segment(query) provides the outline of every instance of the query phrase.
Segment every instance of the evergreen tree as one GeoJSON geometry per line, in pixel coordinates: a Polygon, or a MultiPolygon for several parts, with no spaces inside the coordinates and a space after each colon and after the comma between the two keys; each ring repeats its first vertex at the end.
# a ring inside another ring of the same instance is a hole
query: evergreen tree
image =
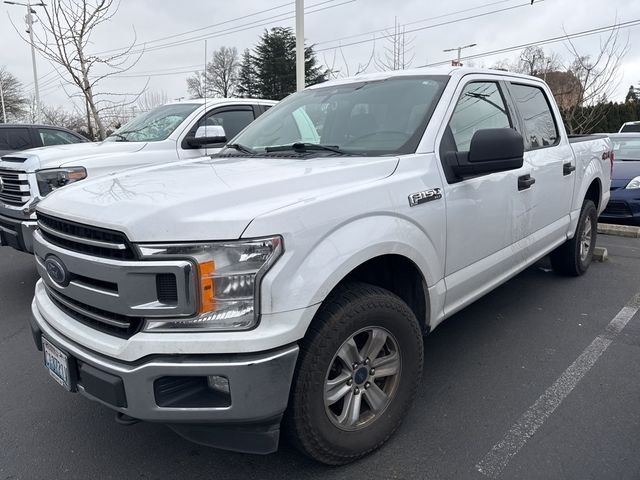
{"type": "Polygon", "coordinates": [[[243,54],[240,66],[240,70],[238,76],[238,87],[237,89],[239,96],[247,98],[252,97],[258,97],[260,94],[257,83],[255,60],[251,54],[250,50],[246,49],[243,54]]]}
{"type": "MultiPolygon", "coordinates": [[[[257,79],[257,90],[260,97],[270,99],[279,100],[296,91],[296,36],[290,28],[276,27],[269,31],[265,31],[255,49],[252,59],[253,70],[257,79]]],[[[326,74],[318,64],[312,46],[305,47],[305,82],[307,86],[326,80],[326,74]]]]}
{"type": "Polygon", "coordinates": [[[633,85],[631,85],[625,98],[625,102],[638,102],[639,98],[638,91],[637,93],[633,85]]]}

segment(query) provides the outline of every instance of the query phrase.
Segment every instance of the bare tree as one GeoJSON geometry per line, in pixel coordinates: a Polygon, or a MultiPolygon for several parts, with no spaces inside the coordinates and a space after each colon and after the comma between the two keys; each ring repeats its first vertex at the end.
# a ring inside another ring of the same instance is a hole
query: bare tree
{"type": "Polygon", "coordinates": [[[397,18],[395,20],[393,31],[386,31],[382,38],[387,42],[383,49],[383,53],[375,59],[375,63],[378,68],[383,71],[394,70],[402,70],[410,67],[415,57],[413,45],[414,39],[408,39],[406,35],[406,27],[399,24],[397,18]]]}
{"type": "MultiPolygon", "coordinates": [[[[2,90],[2,95],[4,106],[4,111],[6,112],[7,120],[19,118],[26,113],[29,102],[28,98],[24,95],[22,83],[12,74],[5,69],[4,65],[0,69],[0,87],[2,90]]],[[[4,119],[2,110],[0,110],[0,122],[4,124],[4,119]]]]}
{"type": "Polygon", "coordinates": [[[333,57],[331,62],[329,62],[326,55],[323,56],[324,60],[324,64],[328,66],[326,72],[327,76],[332,79],[344,77],[357,76],[366,72],[375,61],[376,47],[375,37],[374,35],[371,53],[366,62],[362,63],[359,62],[353,69],[353,73],[350,65],[341,46],[333,50],[333,57]],[[338,51],[342,61],[342,68],[336,66],[338,51]]]}
{"type": "Polygon", "coordinates": [[[575,103],[564,111],[565,121],[571,134],[589,132],[607,115],[606,101],[617,89],[621,80],[620,69],[622,65],[622,61],[629,48],[629,40],[622,42],[619,36],[619,29],[613,29],[605,39],[601,39],[599,50],[595,55],[585,55],[579,52],[574,43],[567,36],[567,48],[572,58],[571,62],[567,70],[572,73],[580,84],[578,95],[575,103]]]}
{"type": "Polygon", "coordinates": [[[187,87],[190,94],[195,98],[201,98],[205,96],[218,97],[227,98],[233,96],[237,93],[239,82],[240,61],[237,49],[233,47],[222,46],[221,48],[213,52],[212,60],[208,62],[204,72],[195,72],[194,76],[187,78],[187,87]]]}
{"type": "MultiPolygon", "coordinates": [[[[94,122],[100,139],[104,139],[106,131],[100,113],[127,102],[113,100],[113,98],[126,98],[133,94],[98,91],[98,85],[106,79],[126,71],[135,65],[142,55],[142,50],[137,56],[132,55],[132,50],[135,45],[135,39],[128,48],[113,51],[101,55],[88,52],[92,34],[94,30],[112,19],[118,11],[119,0],[50,0],[43,9],[45,11],[40,31],[34,30],[34,43],[36,48],[51,62],[64,68],[62,76],[79,89],[86,107],[88,120],[94,122]]],[[[134,103],[135,99],[128,102],[134,103]]]]}
{"type": "Polygon", "coordinates": [[[44,124],[62,127],[75,131],[79,133],[86,134],[87,130],[86,120],[80,112],[70,112],[60,107],[47,106],[43,105],[40,109],[41,118],[44,124]]]}
{"type": "Polygon", "coordinates": [[[138,98],[136,106],[139,111],[143,112],[147,112],[159,106],[166,104],[168,101],[168,96],[165,90],[161,90],[159,91],[147,90],[138,98]]]}

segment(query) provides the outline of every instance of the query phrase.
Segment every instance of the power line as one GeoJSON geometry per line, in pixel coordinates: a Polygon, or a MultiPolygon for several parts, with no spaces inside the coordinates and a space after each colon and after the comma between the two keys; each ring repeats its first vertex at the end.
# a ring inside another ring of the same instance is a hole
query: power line
{"type": "MultiPolygon", "coordinates": [[[[407,34],[452,24],[493,14],[524,7],[531,7],[531,3],[527,1],[527,3],[511,6],[461,18],[417,28],[407,30],[403,33],[407,34]]],[[[317,49],[316,52],[319,52],[338,49],[339,48],[373,42],[377,39],[375,38],[356,41],[332,47],[326,47],[321,49],[317,49]]],[[[547,0],[537,0],[534,5],[537,5],[547,0]]]]}
{"type": "MultiPolygon", "coordinates": [[[[145,45],[162,41],[182,36],[227,24],[240,20],[256,16],[265,13],[283,8],[292,4],[292,2],[288,2],[271,8],[234,18],[221,22],[209,25],[195,29],[154,39],[142,43],[145,45]]],[[[121,48],[112,49],[94,53],[97,55],[100,54],[126,51],[129,47],[123,47],[121,48]]],[[[329,0],[332,1],[336,0],[329,0]]]]}
{"type": "MultiPolygon", "coordinates": [[[[291,11],[285,13],[240,25],[221,30],[215,33],[194,37],[187,39],[156,46],[146,49],[132,50],[130,54],[141,53],[146,53],[173,47],[180,46],[201,41],[206,39],[217,38],[249,30],[263,26],[267,26],[271,25],[274,19],[281,21],[295,18],[295,11],[291,11]]],[[[357,1],[358,0],[346,0],[337,4],[311,10],[304,12],[307,14],[315,13],[337,7],[357,1]]],[[[332,2],[338,0],[329,0],[308,6],[307,8],[313,8],[326,3],[332,2]]]]}
{"type": "MultiPolygon", "coordinates": [[[[603,33],[617,29],[629,28],[640,25],[640,18],[622,23],[599,27],[564,35],[512,46],[463,57],[462,60],[468,60],[490,56],[498,54],[510,52],[523,49],[532,46],[544,45],[564,41],[568,39],[579,38],[603,33]]],[[[444,65],[449,64],[450,60],[446,60],[438,62],[421,65],[416,68],[444,65]]]]}
{"type": "MultiPolygon", "coordinates": [[[[278,18],[281,20],[287,20],[295,17],[295,11],[290,11],[274,16],[265,18],[219,31],[208,35],[195,37],[165,44],[156,46],[149,49],[132,50],[128,53],[132,54],[155,51],[176,46],[180,46],[210,38],[217,38],[271,24],[265,20],[272,20],[278,18]]],[[[168,37],[175,37],[195,31],[206,29],[218,25],[230,23],[235,21],[278,9],[291,4],[287,3],[275,7],[239,17],[188,32],[181,34],[175,34],[168,37]]],[[[305,12],[310,14],[341,6],[358,0],[345,0],[338,4],[328,6],[305,12]]],[[[305,10],[332,3],[339,0],[325,0],[305,7],[305,10]]],[[[114,49],[95,53],[94,55],[122,51],[127,49],[114,49]]],[[[144,45],[162,39],[157,39],[141,44],[144,45]]],[[[45,77],[52,75],[56,71],[50,71],[45,77]]],[[[123,77],[126,75],[117,75],[117,77],[123,77]]],[[[150,76],[154,76],[155,73],[150,76]]]]}
{"type": "MultiPolygon", "coordinates": [[[[416,24],[447,17],[475,10],[482,9],[499,4],[512,2],[515,0],[501,0],[489,3],[478,6],[447,13],[436,16],[413,21],[400,25],[403,27],[416,24]]],[[[329,40],[326,40],[314,43],[314,45],[321,45],[360,37],[378,33],[384,33],[395,27],[387,27],[379,29],[329,40]]]]}

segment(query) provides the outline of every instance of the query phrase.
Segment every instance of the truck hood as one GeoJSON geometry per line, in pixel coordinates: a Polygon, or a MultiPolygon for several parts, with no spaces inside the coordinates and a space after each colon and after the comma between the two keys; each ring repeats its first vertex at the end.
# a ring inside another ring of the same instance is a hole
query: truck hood
{"type": "Polygon", "coordinates": [[[38,211],[77,222],[124,232],[132,242],[160,242],[226,240],[239,238],[250,222],[256,217],[299,202],[310,202],[323,195],[387,177],[392,174],[398,163],[398,157],[322,157],[310,159],[276,158],[206,158],[138,169],[106,176],[60,189],[47,197],[38,205],[38,211]]]}
{"type": "MultiPolygon", "coordinates": [[[[142,150],[148,144],[144,142],[110,142],[88,143],[80,143],[36,148],[14,153],[11,156],[17,159],[24,159],[19,168],[30,173],[40,169],[51,168],[56,168],[64,166],[74,166],[74,164],[84,165],[93,158],[101,157],[117,153],[133,153],[142,150]]],[[[13,165],[17,166],[13,161],[13,165]]]]}

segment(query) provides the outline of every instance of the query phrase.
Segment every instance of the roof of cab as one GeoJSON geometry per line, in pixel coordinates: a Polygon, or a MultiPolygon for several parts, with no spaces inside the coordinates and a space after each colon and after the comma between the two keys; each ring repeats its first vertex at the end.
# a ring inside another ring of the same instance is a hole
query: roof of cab
{"type": "Polygon", "coordinates": [[[460,67],[444,66],[442,67],[429,67],[371,73],[362,74],[355,76],[332,80],[309,87],[310,88],[320,88],[328,86],[367,81],[374,81],[406,76],[427,76],[431,75],[438,76],[447,76],[459,78],[466,75],[475,74],[486,74],[499,75],[507,77],[516,77],[541,82],[542,80],[536,77],[511,72],[502,70],[465,67],[460,67]]]}
{"type": "Polygon", "coordinates": [[[264,99],[244,98],[222,98],[215,97],[206,99],[202,98],[166,102],[166,105],[175,104],[193,104],[204,105],[206,101],[207,105],[226,104],[230,103],[243,105],[244,104],[250,105],[257,104],[274,105],[278,103],[277,101],[264,99]]]}

